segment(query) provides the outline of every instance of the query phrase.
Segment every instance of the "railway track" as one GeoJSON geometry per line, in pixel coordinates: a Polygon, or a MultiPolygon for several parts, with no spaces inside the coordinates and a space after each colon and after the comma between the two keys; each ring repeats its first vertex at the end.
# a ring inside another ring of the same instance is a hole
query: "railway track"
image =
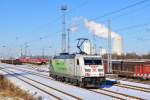
{"type": "Polygon", "coordinates": [[[143,81],[132,79],[122,78],[124,79],[120,78],[110,78],[109,76],[109,79],[114,79],[118,80],[131,82],[144,84],[146,85],[150,85],[150,80],[143,81]]]}
{"type": "Polygon", "coordinates": [[[55,80],[47,75],[43,74],[33,71],[26,70],[25,68],[21,67],[22,68],[15,67],[11,67],[5,66],[5,68],[9,68],[17,70],[23,70],[21,71],[26,72],[30,74],[35,75],[48,79],[55,80]]]}
{"type": "MultiPolygon", "coordinates": [[[[30,71],[24,70],[21,68],[20,68],[12,67],[14,68],[6,66],[8,68],[14,69],[21,70],[25,72],[27,72],[31,74],[35,75],[46,78],[47,79],[53,79],[45,75],[37,73],[30,71]]],[[[99,94],[101,94],[114,98],[118,100],[125,100],[116,96],[110,95],[106,93],[100,93],[99,91],[99,94]]],[[[71,85],[68,83],[69,84],[65,83],[62,83],[64,84],[71,85]]],[[[93,92],[94,92],[96,91],[91,91],[93,92]]],[[[75,87],[77,87],[76,85],[75,87]]],[[[80,88],[79,86],[78,88],[80,88]]],[[[83,87],[82,89],[84,89],[83,87]]],[[[88,90],[90,91],[92,90],[88,90]]]]}
{"type": "Polygon", "coordinates": [[[119,84],[114,84],[114,86],[118,86],[119,87],[131,89],[140,91],[150,93],[150,88],[148,88],[136,86],[126,84],[118,83],[119,84]]]}
{"type": "MultiPolygon", "coordinates": [[[[125,100],[123,99],[127,100],[125,99],[130,98],[137,100],[142,100],[144,99],[132,96],[126,94],[118,93],[113,91],[102,89],[95,90],[91,90],[87,89],[90,91],[105,95],[119,100],[125,100]]],[[[7,67],[9,68],[19,70],[23,70],[21,71],[25,72],[35,75],[45,78],[53,80],[52,79],[52,78],[47,76],[47,75],[37,73],[32,71],[28,71],[21,68],[12,67],[14,68],[10,67],[7,67]]],[[[66,84],[68,83],[64,83],[62,84],[66,84]]],[[[70,85],[69,83],[68,85],[70,85]]],[[[79,86],[78,88],[80,88],[79,86]]]]}
{"type": "MultiPolygon", "coordinates": [[[[150,88],[148,88],[136,86],[125,84],[120,83],[118,84],[114,84],[114,86],[118,86],[119,87],[131,89],[140,91],[150,93],[150,88]]],[[[28,71],[23,69],[14,67],[14,69],[25,71],[31,74],[35,75],[49,79],[52,79],[53,81],[53,78],[49,77],[46,75],[37,73],[32,71],[28,71]]],[[[8,67],[11,68],[13,67],[8,67]]]]}
{"type": "Polygon", "coordinates": [[[120,93],[113,91],[104,89],[100,88],[102,89],[90,89],[90,91],[98,93],[102,94],[100,93],[106,93],[104,94],[110,95],[116,97],[116,96],[122,99],[123,100],[130,100],[128,99],[132,100],[130,99],[135,100],[143,100],[145,99],[141,98],[129,95],[121,93],[120,93]]]}
{"type": "Polygon", "coordinates": [[[14,72],[7,69],[7,71],[5,68],[1,68],[0,70],[1,70],[11,75],[12,75],[18,79],[36,88],[44,92],[49,95],[58,100],[61,100],[65,98],[65,99],[72,100],[82,100],[82,98],[80,98],[65,92],[54,88],[45,84],[42,83],[38,81],[36,81],[32,79],[25,76],[20,75],[22,74],[16,73],[14,72]],[[21,76],[21,78],[16,76],[16,75],[21,76]],[[59,95],[56,95],[57,94],[59,95]]]}
{"type": "Polygon", "coordinates": [[[145,85],[150,85],[150,80],[143,81],[137,80],[130,80],[126,79],[123,81],[128,81],[138,83],[147,84],[145,85]]]}

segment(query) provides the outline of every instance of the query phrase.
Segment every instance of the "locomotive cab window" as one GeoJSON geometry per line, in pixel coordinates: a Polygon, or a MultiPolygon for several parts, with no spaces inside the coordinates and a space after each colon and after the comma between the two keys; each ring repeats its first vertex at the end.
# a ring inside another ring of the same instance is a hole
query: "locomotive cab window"
{"type": "Polygon", "coordinates": [[[79,65],[79,59],[77,59],[77,65],[79,65]]]}
{"type": "Polygon", "coordinates": [[[84,64],[87,65],[102,65],[102,63],[101,59],[89,58],[85,58],[84,60],[84,64]]]}

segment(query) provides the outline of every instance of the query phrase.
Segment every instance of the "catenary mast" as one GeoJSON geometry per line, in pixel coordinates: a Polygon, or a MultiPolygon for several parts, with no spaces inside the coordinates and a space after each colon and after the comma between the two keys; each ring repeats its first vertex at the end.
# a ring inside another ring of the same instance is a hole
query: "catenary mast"
{"type": "Polygon", "coordinates": [[[61,46],[62,49],[62,53],[66,53],[66,17],[67,5],[61,5],[62,17],[62,43],[61,41],[62,45],[61,44],[62,48],[61,46]]]}

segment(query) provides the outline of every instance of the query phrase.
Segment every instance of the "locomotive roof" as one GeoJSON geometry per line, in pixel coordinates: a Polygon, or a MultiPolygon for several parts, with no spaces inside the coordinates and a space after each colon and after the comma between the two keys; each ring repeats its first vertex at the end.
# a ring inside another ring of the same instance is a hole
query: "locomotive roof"
{"type": "Polygon", "coordinates": [[[54,56],[54,59],[72,59],[76,57],[76,56],[80,56],[91,57],[100,57],[102,56],[95,55],[91,55],[77,54],[73,54],[63,53],[59,54],[61,55],[54,56]]]}
{"type": "Polygon", "coordinates": [[[75,57],[75,54],[61,54],[57,56],[54,56],[54,59],[71,59],[75,57]]]}

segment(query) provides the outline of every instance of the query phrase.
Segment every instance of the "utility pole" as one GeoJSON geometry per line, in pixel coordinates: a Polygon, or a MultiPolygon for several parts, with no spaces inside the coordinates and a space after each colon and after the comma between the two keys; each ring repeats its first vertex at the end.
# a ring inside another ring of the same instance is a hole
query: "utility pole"
{"type": "Polygon", "coordinates": [[[43,59],[45,56],[45,50],[43,46],[42,53],[43,59]]]}
{"type": "Polygon", "coordinates": [[[29,46],[26,42],[25,44],[25,58],[27,55],[27,49],[29,46]]]}
{"type": "MultiPolygon", "coordinates": [[[[2,46],[4,51],[5,51],[6,46],[4,45],[2,46]]],[[[5,55],[6,56],[4,52],[3,54],[3,59],[5,59],[5,55]]]]}
{"type": "Polygon", "coordinates": [[[21,52],[20,50],[21,55],[20,53],[22,59],[23,54],[22,51],[22,47],[20,48],[21,52]]]}
{"type": "Polygon", "coordinates": [[[110,23],[111,25],[111,20],[108,20],[108,51],[107,49],[108,61],[107,60],[108,64],[107,62],[108,66],[109,73],[112,73],[112,68],[111,55],[112,50],[111,49],[111,30],[110,23]]]}
{"type": "Polygon", "coordinates": [[[62,5],[61,7],[62,15],[62,53],[66,53],[66,16],[67,6],[66,5],[62,5]]]}
{"type": "Polygon", "coordinates": [[[99,50],[99,54],[102,58],[102,47],[100,45],[99,49],[100,51],[99,50]]]}
{"type": "Polygon", "coordinates": [[[67,29],[68,33],[68,54],[70,51],[70,29],[67,29]]]}
{"type": "Polygon", "coordinates": [[[93,33],[93,38],[94,44],[92,48],[93,48],[92,52],[94,53],[92,54],[97,54],[97,50],[95,49],[97,49],[96,42],[96,37],[93,33]]]}

